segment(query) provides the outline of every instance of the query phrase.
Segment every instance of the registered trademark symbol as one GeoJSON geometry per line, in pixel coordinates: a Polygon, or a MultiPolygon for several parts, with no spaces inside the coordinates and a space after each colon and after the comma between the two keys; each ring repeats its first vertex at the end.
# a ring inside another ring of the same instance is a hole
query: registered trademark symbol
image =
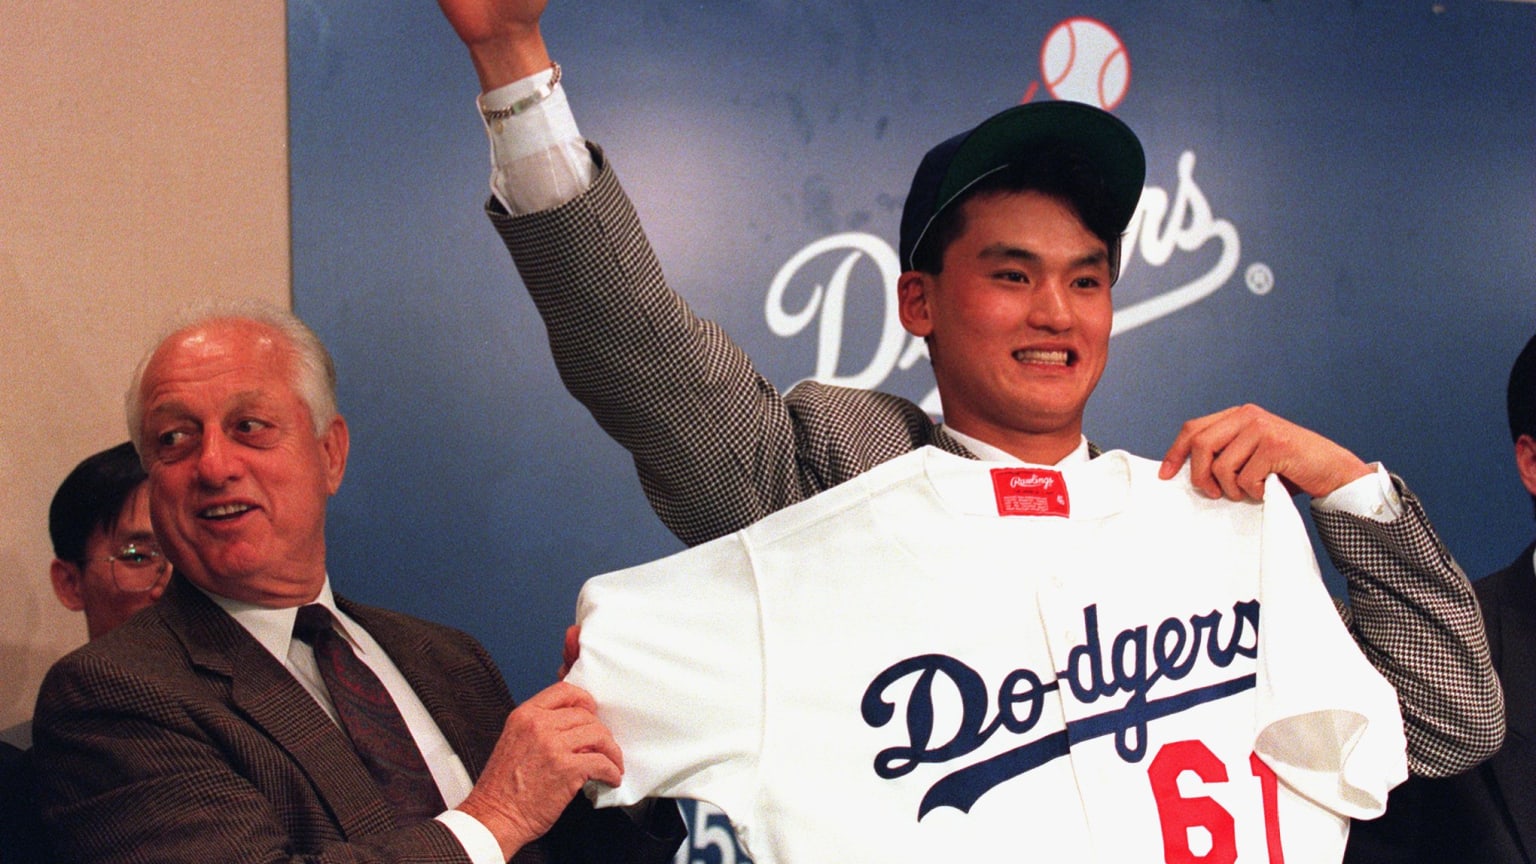
{"type": "Polygon", "coordinates": [[[1245,274],[1245,280],[1248,288],[1253,294],[1261,296],[1268,294],[1274,287],[1274,272],[1264,263],[1255,263],[1248,267],[1245,274]]]}

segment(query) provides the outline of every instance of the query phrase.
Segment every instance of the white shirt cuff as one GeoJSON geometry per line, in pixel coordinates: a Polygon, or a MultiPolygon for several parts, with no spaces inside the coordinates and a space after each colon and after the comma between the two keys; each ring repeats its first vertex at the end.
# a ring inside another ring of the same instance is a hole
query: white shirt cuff
{"type": "Polygon", "coordinates": [[[473,864],[506,864],[499,843],[489,829],[473,817],[459,810],[448,810],[435,818],[447,827],[459,841],[473,864]]]}
{"type": "MultiPolygon", "coordinates": [[[[492,159],[491,192],[511,214],[518,215],[556,207],[577,197],[590,186],[595,169],[570,107],[562,84],[557,84],[546,98],[515,115],[485,123],[492,159]]],[[[481,112],[501,109],[531,95],[549,81],[550,71],[544,70],[481,95],[477,101],[481,112]]]]}
{"type": "Polygon", "coordinates": [[[1402,501],[1382,463],[1372,463],[1372,472],[1342,486],[1322,498],[1315,499],[1312,506],[1318,510],[1339,512],[1380,522],[1391,522],[1402,516],[1402,501]]]}

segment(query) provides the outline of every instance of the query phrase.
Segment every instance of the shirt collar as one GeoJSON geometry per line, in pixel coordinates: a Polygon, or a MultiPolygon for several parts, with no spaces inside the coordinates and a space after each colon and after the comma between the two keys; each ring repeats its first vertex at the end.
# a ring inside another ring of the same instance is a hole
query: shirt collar
{"type": "MultiPolygon", "coordinates": [[[[960,432],[946,425],[944,429],[946,434],[964,446],[981,460],[1015,464],[1030,464],[995,446],[960,432]]],[[[1080,441],[1074,450],[1052,467],[1059,467],[1088,462],[1090,457],[1087,437],[1080,437],[1080,441]]]]}
{"type": "MultiPolygon", "coordinates": [[[[275,657],[283,662],[288,655],[298,607],[273,608],[236,600],[204,591],[207,596],[249,632],[251,636],[275,657]]],[[[356,651],[364,650],[349,628],[356,625],[338,609],[327,574],[319,594],[308,604],[319,604],[328,609],[337,623],[338,629],[356,651]]]]}

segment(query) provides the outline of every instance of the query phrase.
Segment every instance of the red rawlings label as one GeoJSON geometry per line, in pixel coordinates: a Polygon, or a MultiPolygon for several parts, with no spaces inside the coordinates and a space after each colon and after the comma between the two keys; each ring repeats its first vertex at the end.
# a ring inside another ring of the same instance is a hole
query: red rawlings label
{"type": "Polygon", "coordinates": [[[1068,492],[1062,473],[1053,470],[1036,468],[996,468],[991,470],[999,516],[1052,516],[1067,517],[1071,513],[1068,492]]]}

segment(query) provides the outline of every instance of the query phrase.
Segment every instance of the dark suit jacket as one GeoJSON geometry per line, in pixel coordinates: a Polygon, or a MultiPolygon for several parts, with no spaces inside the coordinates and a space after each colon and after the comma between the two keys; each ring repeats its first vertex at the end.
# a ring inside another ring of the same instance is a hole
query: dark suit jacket
{"type": "Polygon", "coordinates": [[[1464,774],[1437,780],[1413,778],[1392,793],[1386,814],[1378,820],[1354,824],[1345,860],[1350,864],[1388,864],[1395,861],[1429,864],[1532,864],[1536,859],[1536,574],[1531,563],[1536,546],[1528,547],[1510,566],[1473,584],[1484,615],[1493,662],[1503,682],[1509,726],[1503,747],[1485,763],[1464,774]]]}
{"type": "MultiPolygon", "coordinates": [[[[308,856],[317,861],[467,861],[448,828],[433,820],[401,828],[343,733],[284,667],[218,606],[184,580],[174,579],[161,601],[143,614],[61,659],[44,678],[33,722],[42,815],[62,862],[272,862],[308,856]]],[[[474,778],[482,769],[514,704],[503,680],[481,645],[460,631],[338,598],[338,605],[364,627],[390,655],[474,778]]],[[[668,861],[682,833],[673,807],[658,827],[667,838],[653,842],[620,811],[595,811],[578,795],[553,832],[514,861],[668,861]]]]}
{"type": "MultiPolygon", "coordinates": [[[[669,285],[612,167],[594,146],[597,173],[589,190],[558,208],[513,217],[492,200],[487,212],[502,237],[547,328],[553,357],[565,385],[609,435],[631,452],[645,494],[664,525],[690,546],[727,534],[924,445],[975,458],[916,404],[892,394],[805,381],[782,396],[720,327],[695,315],[669,285]]],[[[1398,692],[1405,722],[1411,771],[1436,776],[1465,770],[1495,751],[1504,732],[1502,707],[1471,585],[1435,534],[1417,499],[1399,482],[1405,517],[1386,523],[1335,512],[1314,512],[1319,537],[1350,587],[1350,629],[1362,651],[1398,692]]]]}
{"type": "Polygon", "coordinates": [[[38,824],[31,750],[22,750],[8,743],[0,742],[0,864],[40,864],[46,860],[38,824]]]}

